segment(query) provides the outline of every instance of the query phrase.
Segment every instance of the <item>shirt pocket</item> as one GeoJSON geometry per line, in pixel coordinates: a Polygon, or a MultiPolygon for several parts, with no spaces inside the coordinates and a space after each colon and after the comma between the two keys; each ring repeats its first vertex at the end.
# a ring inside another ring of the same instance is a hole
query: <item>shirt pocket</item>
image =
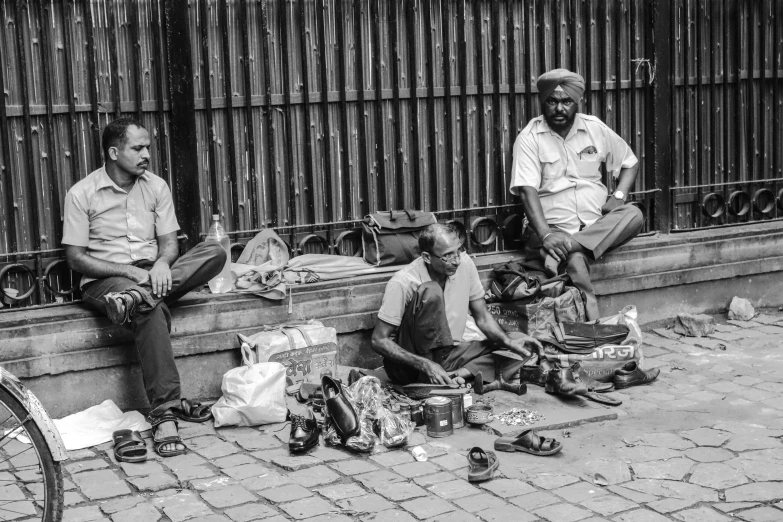
{"type": "Polygon", "coordinates": [[[551,151],[543,151],[539,153],[539,160],[541,164],[542,173],[542,177],[544,181],[552,180],[563,175],[563,171],[560,156],[557,152],[551,151]]]}
{"type": "Polygon", "coordinates": [[[604,155],[599,151],[592,153],[583,153],[577,156],[577,172],[580,178],[593,181],[600,181],[601,177],[601,173],[600,168],[601,164],[604,160],[604,155]]]}

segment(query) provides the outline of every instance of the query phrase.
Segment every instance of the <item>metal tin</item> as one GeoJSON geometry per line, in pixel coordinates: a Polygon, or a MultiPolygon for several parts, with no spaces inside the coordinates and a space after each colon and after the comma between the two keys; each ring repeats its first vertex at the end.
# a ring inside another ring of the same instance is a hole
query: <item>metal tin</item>
{"type": "Polygon", "coordinates": [[[452,409],[452,402],[449,398],[443,397],[431,397],[424,402],[424,413],[427,429],[427,435],[431,437],[445,437],[453,434],[452,409]]]}
{"type": "Polygon", "coordinates": [[[411,419],[415,424],[417,426],[423,426],[425,423],[423,408],[420,403],[414,406],[411,406],[411,419]]]}
{"type": "Polygon", "coordinates": [[[455,395],[451,396],[452,408],[452,422],[453,428],[461,428],[465,426],[464,417],[463,395],[455,395]]]}

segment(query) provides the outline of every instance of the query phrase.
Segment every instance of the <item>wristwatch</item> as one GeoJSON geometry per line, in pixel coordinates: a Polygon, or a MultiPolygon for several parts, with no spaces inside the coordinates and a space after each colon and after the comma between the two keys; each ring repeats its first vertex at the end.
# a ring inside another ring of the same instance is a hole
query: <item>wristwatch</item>
{"type": "Polygon", "coordinates": [[[618,199],[622,201],[625,201],[625,195],[622,191],[618,190],[614,192],[613,196],[618,199]]]}

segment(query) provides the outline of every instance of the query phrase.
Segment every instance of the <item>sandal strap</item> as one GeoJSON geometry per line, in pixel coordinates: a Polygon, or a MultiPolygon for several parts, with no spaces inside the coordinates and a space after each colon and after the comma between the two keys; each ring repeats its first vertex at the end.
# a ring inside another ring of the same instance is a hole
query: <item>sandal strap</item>
{"type": "Polygon", "coordinates": [[[152,416],[148,416],[148,421],[154,429],[161,424],[167,422],[174,422],[178,429],[179,427],[177,418],[170,412],[168,411],[160,415],[152,416]]]}
{"type": "Polygon", "coordinates": [[[168,436],[158,439],[153,438],[154,443],[158,446],[171,443],[182,443],[182,438],[178,435],[171,435],[173,436],[168,436]]]}

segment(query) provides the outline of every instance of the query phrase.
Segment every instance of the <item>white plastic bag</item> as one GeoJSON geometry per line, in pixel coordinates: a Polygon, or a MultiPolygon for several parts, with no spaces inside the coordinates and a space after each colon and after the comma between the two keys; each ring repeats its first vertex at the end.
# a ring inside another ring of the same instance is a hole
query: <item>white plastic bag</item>
{"type": "MultiPolygon", "coordinates": [[[[261,363],[246,365],[230,370],[224,374],[221,387],[223,395],[212,407],[215,427],[235,425],[246,426],[283,422],[286,418],[287,408],[285,401],[286,369],[282,364],[274,362],[261,363]]],[[[247,355],[243,349],[243,361],[248,362],[247,355]]]]}

